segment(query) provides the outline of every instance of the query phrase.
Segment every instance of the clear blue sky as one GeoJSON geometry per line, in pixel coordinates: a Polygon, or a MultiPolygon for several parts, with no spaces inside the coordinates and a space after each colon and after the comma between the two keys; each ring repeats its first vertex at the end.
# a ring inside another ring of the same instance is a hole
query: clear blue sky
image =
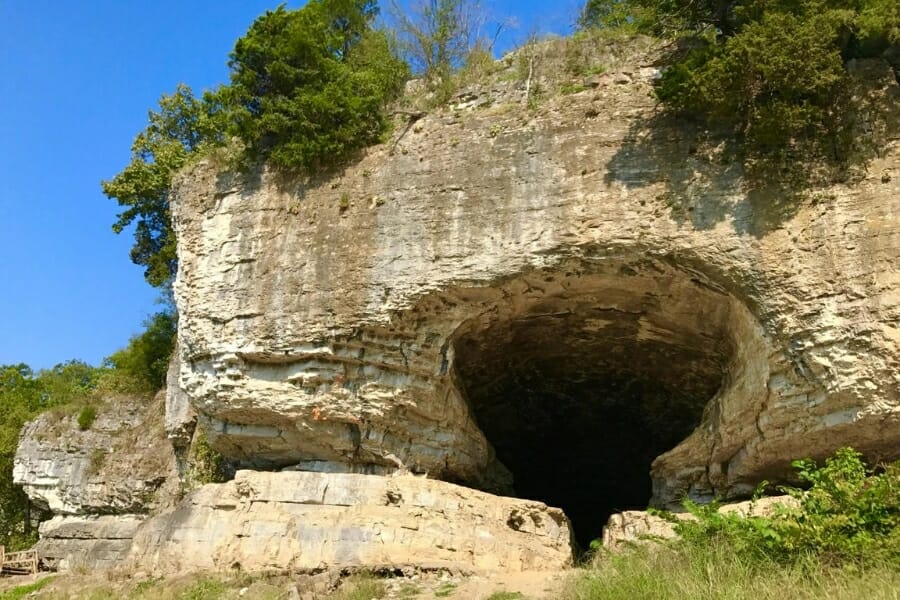
{"type": "MultiPolygon", "coordinates": [[[[110,230],[119,206],[101,194],[99,182],[116,174],[129,160],[129,146],[135,134],[145,127],[148,108],[155,107],[159,97],[183,81],[197,92],[227,80],[227,57],[235,40],[243,34],[254,18],[279,2],[260,0],[0,0],[0,364],[24,362],[41,369],[75,357],[94,364],[125,344],[130,336],[140,331],[143,319],[156,310],[157,291],[144,282],[141,268],[129,262],[130,231],[117,236],[110,230]]],[[[565,32],[571,27],[579,0],[549,3],[532,0],[484,2],[495,15],[515,17],[518,25],[501,43],[507,48],[532,32],[565,32]]]]}

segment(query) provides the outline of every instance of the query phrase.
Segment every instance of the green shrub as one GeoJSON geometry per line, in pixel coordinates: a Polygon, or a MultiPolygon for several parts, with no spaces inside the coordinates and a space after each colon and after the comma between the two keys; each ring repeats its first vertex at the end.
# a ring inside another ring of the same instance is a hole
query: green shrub
{"type": "Polygon", "coordinates": [[[92,405],[84,405],[79,412],[77,418],[77,422],[79,430],[84,431],[89,430],[96,418],[97,414],[96,408],[92,405]]]}
{"type": "Polygon", "coordinates": [[[695,546],[717,541],[728,544],[739,555],[747,559],[789,562],[806,555],[833,562],[848,562],[885,561],[900,566],[900,462],[885,467],[880,473],[874,474],[868,470],[859,453],[849,448],[842,448],[821,467],[808,459],[793,462],[801,480],[809,485],[808,489],[785,487],[781,489],[799,501],[796,508],[783,506],[769,517],[744,517],[735,513],[721,514],[717,503],[700,506],[688,501],[684,504],[696,520],[675,520],[675,530],[681,537],[681,543],[695,546]]]}
{"type": "Polygon", "coordinates": [[[189,459],[189,472],[191,483],[195,485],[202,485],[210,483],[221,483],[228,480],[228,463],[220,453],[210,446],[205,433],[199,429],[193,442],[189,459]]]}
{"type": "Polygon", "coordinates": [[[169,360],[173,351],[177,329],[177,319],[173,312],[163,311],[152,316],[144,323],[145,331],[131,338],[127,346],[104,359],[104,366],[110,370],[106,373],[104,384],[115,391],[154,392],[160,389],[164,384],[169,360]]]}
{"type": "Polygon", "coordinates": [[[180,600],[217,600],[225,594],[228,588],[224,583],[218,580],[208,578],[204,578],[195,582],[187,589],[179,595],[180,600]]]}

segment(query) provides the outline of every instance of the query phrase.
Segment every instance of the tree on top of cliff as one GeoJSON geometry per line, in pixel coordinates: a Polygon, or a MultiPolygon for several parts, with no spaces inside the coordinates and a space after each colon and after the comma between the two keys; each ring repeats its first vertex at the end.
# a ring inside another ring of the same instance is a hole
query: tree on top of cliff
{"type": "Polygon", "coordinates": [[[371,27],[378,6],[372,0],[313,0],[301,9],[290,12],[282,6],[261,16],[236,44],[229,63],[232,70],[230,92],[235,109],[236,133],[253,155],[264,157],[277,167],[309,170],[337,164],[362,147],[378,141],[386,129],[385,104],[399,94],[408,74],[408,67],[394,55],[386,34],[371,27]]]}
{"type": "Polygon", "coordinates": [[[795,0],[775,2],[762,0],[588,0],[580,18],[583,27],[627,27],[660,36],[679,38],[683,43],[677,46],[657,86],[656,95],[675,113],[700,120],[708,125],[729,127],[742,141],[748,156],[773,157],[783,162],[790,157],[826,159],[840,163],[847,160],[854,147],[853,131],[860,113],[855,106],[846,64],[849,59],[879,56],[900,44],[900,4],[895,0],[795,0]]]}
{"type": "Polygon", "coordinates": [[[175,235],[171,227],[169,208],[172,178],[192,157],[233,140],[239,141],[245,152],[242,158],[268,160],[277,167],[308,170],[331,166],[348,158],[354,151],[379,140],[387,125],[383,106],[400,92],[408,74],[408,66],[394,54],[386,34],[371,27],[378,5],[372,0],[312,0],[299,10],[288,10],[282,6],[259,17],[236,44],[230,60],[231,83],[197,99],[188,87],[180,84],[173,94],[161,96],[158,111],[150,111],[148,127],[134,139],[131,162],[116,177],[102,183],[103,192],[124,207],[113,227],[118,234],[135,223],[131,261],[145,268],[145,277],[152,286],[165,287],[171,284],[177,267],[175,235]]]}
{"type": "Polygon", "coordinates": [[[131,261],[145,268],[145,278],[153,286],[161,287],[169,285],[174,276],[176,267],[175,237],[171,227],[169,211],[169,200],[172,176],[184,166],[190,156],[204,148],[222,143],[225,137],[227,115],[225,108],[217,94],[208,92],[202,99],[195,98],[190,88],[180,84],[172,95],[162,95],[159,102],[159,111],[149,111],[149,124],[136,138],[133,144],[131,162],[111,180],[102,182],[103,193],[116,200],[123,209],[113,227],[114,232],[120,233],[133,223],[135,242],[131,250],[131,261]]]}

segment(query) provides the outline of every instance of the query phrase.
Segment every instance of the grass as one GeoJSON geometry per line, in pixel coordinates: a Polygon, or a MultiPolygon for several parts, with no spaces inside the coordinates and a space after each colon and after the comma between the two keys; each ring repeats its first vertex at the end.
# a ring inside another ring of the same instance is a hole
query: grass
{"type": "Polygon", "coordinates": [[[384,583],[371,574],[359,574],[351,577],[344,581],[339,590],[329,596],[324,600],[371,600],[384,597],[386,590],[384,583]]]}
{"type": "Polygon", "coordinates": [[[786,565],[773,562],[744,560],[729,546],[714,543],[704,548],[682,544],[671,546],[655,545],[635,548],[618,555],[603,555],[596,560],[593,566],[582,571],[568,582],[561,600],[694,600],[717,599],[740,600],[900,600],[900,570],[890,564],[829,566],[812,556],[786,565]]]}
{"type": "Polygon", "coordinates": [[[442,598],[451,596],[455,593],[457,585],[449,582],[445,582],[438,586],[434,593],[435,597],[442,598]]]}
{"type": "Polygon", "coordinates": [[[42,589],[54,580],[54,577],[50,576],[26,585],[18,586],[14,588],[0,593],[0,600],[18,600],[42,589]]]}
{"type": "Polygon", "coordinates": [[[520,592],[515,592],[499,591],[501,592],[496,592],[487,598],[487,600],[525,600],[525,596],[520,592]]]}

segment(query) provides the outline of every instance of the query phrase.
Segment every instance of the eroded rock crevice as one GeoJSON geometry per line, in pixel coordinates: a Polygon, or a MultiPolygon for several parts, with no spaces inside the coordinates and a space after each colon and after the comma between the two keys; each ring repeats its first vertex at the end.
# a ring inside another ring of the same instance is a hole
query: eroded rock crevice
{"type": "Polygon", "coordinates": [[[455,376],[482,431],[514,478],[509,493],[563,508],[572,521],[581,547],[598,537],[610,513],[647,507],[653,493],[650,472],[654,460],[683,441],[702,421],[705,407],[728,393],[737,344],[732,327],[739,303],[729,294],[685,271],[646,261],[642,264],[624,264],[616,272],[543,274],[542,281],[529,281],[529,285],[547,288],[539,299],[510,308],[500,305],[463,325],[454,340],[455,376]]]}

